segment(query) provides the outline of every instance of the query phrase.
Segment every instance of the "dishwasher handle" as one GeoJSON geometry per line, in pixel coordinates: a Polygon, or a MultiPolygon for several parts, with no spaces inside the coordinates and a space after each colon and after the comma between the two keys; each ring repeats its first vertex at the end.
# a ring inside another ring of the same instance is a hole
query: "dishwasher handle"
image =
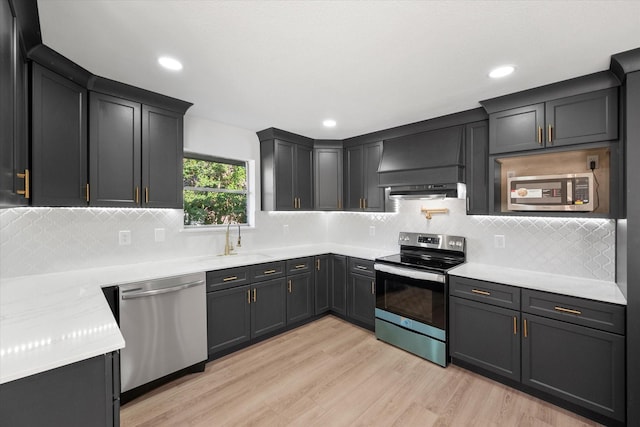
{"type": "MultiPolygon", "coordinates": [[[[177,285],[172,287],[156,289],[147,290],[138,292],[124,293],[121,296],[122,300],[129,299],[147,297],[161,294],[175,292],[196,286],[205,284],[205,280],[198,280],[200,281],[195,281],[184,284],[177,285]]],[[[133,291],[137,289],[131,290],[133,291]]]]}

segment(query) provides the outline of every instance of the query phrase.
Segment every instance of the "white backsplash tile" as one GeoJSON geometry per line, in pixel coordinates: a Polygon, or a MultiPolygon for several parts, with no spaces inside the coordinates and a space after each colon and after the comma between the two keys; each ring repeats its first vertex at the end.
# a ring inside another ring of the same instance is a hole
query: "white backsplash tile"
{"type": "MultiPolygon", "coordinates": [[[[256,251],[281,246],[333,242],[342,244],[398,250],[397,236],[400,231],[410,231],[459,235],[467,238],[467,256],[469,261],[604,280],[615,280],[615,220],[556,218],[466,216],[464,200],[424,201],[403,201],[398,202],[398,213],[320,212],[257,212],[255,228],[242,228],[242,246],[238,251],[256,251]],[[436,214],[428,221],[420,211],[421,207],[448,208],[448,214],[436,214]],[[505,248],[494,248],[494,235],[504,236],[505,248]]],[[[183,210],[159,209],[16,208],[0,210],[0,277],[7,277],[167,259],[171,258],[220,254],[224,247],[224,230],[182,231],[183,210]],[[130,230],[131,245],[121,246],[118,242],[119,230],[130,230]],[[155,242],[155,228],[165,228],[165,241],[155,242]]],[[[231,228],[232,243],[237,242],[237,228],[231,228]]]]}

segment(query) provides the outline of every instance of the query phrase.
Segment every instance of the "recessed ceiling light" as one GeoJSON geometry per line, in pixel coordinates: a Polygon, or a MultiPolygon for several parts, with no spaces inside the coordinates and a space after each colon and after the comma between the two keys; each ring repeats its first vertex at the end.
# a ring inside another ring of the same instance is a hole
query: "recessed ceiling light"
{"type": "Polygon", "coordinates": [[[494,69],[489,73],[489,77],[494,78],[499,78],[507,76],[514,72],[515,68],[514,66],[510,65],[503,65],[505,66],[501,66],[494,69]]]}
{"type": "Polygon", "coordinates": [[[331,119],[327,119],[323,121],[323,126],[328,127],[335,127],[337,123],[336,122],[335,120],[331,119]]]}
{"type": "Polygon", "coordinates": [[[173,58],[167,57],[160,57],[157,62],[165,68],[170,70],[177,71],[181,70],[183,67],[181,63],[177,60],[173,58]]]}

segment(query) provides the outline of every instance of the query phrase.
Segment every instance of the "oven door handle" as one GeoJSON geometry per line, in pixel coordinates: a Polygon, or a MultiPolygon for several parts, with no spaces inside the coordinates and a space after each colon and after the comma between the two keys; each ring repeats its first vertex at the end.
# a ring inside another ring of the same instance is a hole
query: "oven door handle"
{"type": "Polygon", "coordinates": [[[443,274],[434,273],[415,269],[400,267],[393,266],[386,264],[378,263],[374,263],[374,269],[378,271],[399,276],[411,278],[419,280],[423,280],[442,283],[446,283],[446,276],[443,274]]]}

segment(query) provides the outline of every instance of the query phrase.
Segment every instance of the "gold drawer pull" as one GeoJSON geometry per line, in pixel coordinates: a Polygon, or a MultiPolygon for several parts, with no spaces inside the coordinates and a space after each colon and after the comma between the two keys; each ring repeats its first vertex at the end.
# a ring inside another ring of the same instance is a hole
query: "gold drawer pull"
{"type": "Polygon", "coordinates": [[[543,140],[542,139],[543,130],[541,126],[538,126],[538,141],[539,145],[542,145],[543,140]]]}
{"type": "Polygon", "coordinates": [[[253,302],[255,303],[257,300],[257,291],[255,287],[253,290],[253,302]]]}
{"type": "Polygon", "coordinates": [[[360,265],[356,265],[356,269],[363,270],[367,270],[369,269],[365,266],[360,265]]]}
{"type": "Polygon", "coordinates": [[[483,295],[486,296],[490,296],[491,294],[490,292],[482,290],[474,289],[472,289],[471,292],[477,294],[483,295]]]}
{"type": "Polygon", "coordinates": [[[235,280],[239,277],[235,276],[230,276],[232,277],[227,277],[223,279],[223,282],[227,282],[230,281],[235,280]]]}
{"type": "Polygon", "coordinates": [[[319,272],[320,269],[320,261],[319,257],[316,261],[316,267],[319,272]]]}
{"type": "Polygon", "coordinates": [[[267,274],[272,274],[276,272],[276,270],[274,269],[270,270],[268,270],[264,271],[265,276],[267,274]]]}
{"type": "Polygon", "coordinates": [[[288,280],[288,292],[291,293],[292,293],[292,281],[290,280],[288,280]]]}
{"type": "Polygon", "coordinates": [[[513,318],[513,334],[516,335],[517,335],[517,318],[515,315],[513,318]]]}
{"type": "Polygon", "coordinates": [[[554,307],[555,310],[560,312],[578,315],[582,315],[581,311],[572,309],[568,309],[563,307],[557,306],[554,307]]]}
{"type": "Polygon", "coordinates": [[[550,123],[548,126],[548,142],[551,143],[552,143],[553,139],[553,127],[550,123]]]}
{"type": "Polygon", "coordinates": [[[300,269],[305,268],[308,266],[305,264],[298,264],[300,265],[296,265],[295,268],[296,269],[300,269]]]}
{"type": "Polygon", "coordinates": [[[524,337],[527,338],[528,336],[527,320],[525,319],[523,320],[524,332],[524,337]]]}
{"type": "Polygon", "coordinates": [[[248,304],[251,304],[251,290],[248,289],[247,292],[247,300],[248,304]]]}

